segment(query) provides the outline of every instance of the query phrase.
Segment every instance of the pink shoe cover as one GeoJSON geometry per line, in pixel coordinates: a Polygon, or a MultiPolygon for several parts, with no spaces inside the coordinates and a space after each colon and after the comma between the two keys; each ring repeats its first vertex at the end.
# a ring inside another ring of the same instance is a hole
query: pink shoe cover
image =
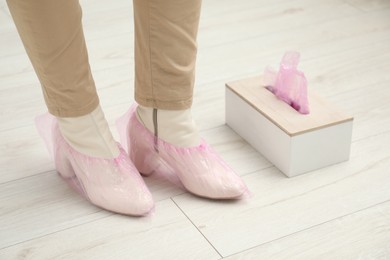
{"type": "Polygon", "coordinates": [[[203,139],[199,146],[186,148],[175,146],[159,138],[155,138],[154,134],[151,132],[140,123],[136,115],[137,104],[134,104],[121,118],[117,120],[117,124],[121,138],[121,143],[128,148],[130,157],[141,174],[148,176],[153,172],[161,174],[172,172],[178,177],[183,185],[189,192],[202,197],[217,199],[227,199],[240,198],[248,191],[246,186],[242,180],[213,150],[203,139]]]}
{"type": "Polygon", "coordinates": [[[299,62],[300,54],[292,51],[285,54],[281,62],[280,67],[278,73],[269,67],[265,70],[264,74],[264,78],[265,84],[269,90],[273,92],[277,97],[291,106],[301,114],[309,114],[309,108],[307,94],[307,82],[303,72],[296,69],[299,62]]]}
{"type": "Polygon", "coordinates": [[[39,133],[44,140],[49,151],[54,161],[56,169],[59,174],[74,190],[87,199],[93,204],[107,210],[123,214],[139,216],[148,214],[154,207],[152,196],[145,184],[142,178],[124,150],[119,143],[120,155],[113,159],[109,159],[93,157],[80,153],[72,148],[66,141],[61,134],[55,117],[47,113],[36,118],[35,121],[39,133]]]}

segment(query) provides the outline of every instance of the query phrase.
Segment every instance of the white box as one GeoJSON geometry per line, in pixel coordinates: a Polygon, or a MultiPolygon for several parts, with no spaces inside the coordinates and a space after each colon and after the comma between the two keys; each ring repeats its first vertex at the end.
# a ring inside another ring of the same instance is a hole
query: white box
{"type": "Polygon", "coordinates": [[[226,123],[285,174],[290,177],[344,161],[349,160],[352,131],[353,117],[344,114],[334,106],[313,93],[311,88],[308,92],[310,114],[302,115],[287,104],[278,99],[262,85],[262,77],[254,77],[226,84],[226,123]]]}

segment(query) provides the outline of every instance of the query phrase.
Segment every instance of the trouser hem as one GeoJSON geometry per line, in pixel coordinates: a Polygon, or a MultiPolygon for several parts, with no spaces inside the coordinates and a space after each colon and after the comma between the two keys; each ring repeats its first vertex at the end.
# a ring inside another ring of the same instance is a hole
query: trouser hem
{"type": "Polygon", "coordinates": [[[168,101],[149,98],[141,97],[137,95],[135,97],[136,102],[141,106],[154,108],[168,110],[182,110],[191,108],[193,100],[193,98],[191,97],[186,99],[178,100],[172,100],[168,101]]]}
{"type": "Polygon", "coordinates": [[[89,103],[81,108],[77,109],[72,109],[70,110],[66,108],[63,108],[48,106],[48,109],[49,113],[57,117],[76,117],[83,116],[90,113],[96,109],[99,104],[99,98],[97,97],[93,99],[89,102],[89,103]]]}

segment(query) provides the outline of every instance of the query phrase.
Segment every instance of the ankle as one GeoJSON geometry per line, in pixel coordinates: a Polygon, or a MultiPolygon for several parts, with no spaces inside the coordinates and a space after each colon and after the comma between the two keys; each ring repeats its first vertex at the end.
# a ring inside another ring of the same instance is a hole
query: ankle
{"type": "Polygon", "coordinates": [[[77,117],[62,118],[58,117],[57,119],[60,130],[64,138],[71,147],[77,151],[84,154],[95,157],[110,158],[116,158],[120,153],[119,148],[112,135],[106,120],[100,106],[98,106],[95,110],[88,114],[83,116],[77,117]]]}
{"type": "MultiPolygon", "coordinates": [[[[157,109],[156,117],[157,129],[157,134],[159,138],[163,140],[176,146],[183,147],[191,147],[196,146],[200,144],[200,136],[196,124],[192,118],[191,109],[179,110],[167,110],[157,109]]],[[[140,122],[150,131],[155,134],[155,125],[153,117],[153,108],[138,106],[137,109],[137,117],[140,122]]]]}

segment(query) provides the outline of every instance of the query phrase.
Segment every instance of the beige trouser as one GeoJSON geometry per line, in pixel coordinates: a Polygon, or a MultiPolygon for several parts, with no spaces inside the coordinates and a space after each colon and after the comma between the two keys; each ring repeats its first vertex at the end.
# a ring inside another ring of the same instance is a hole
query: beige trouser
{"type": "MultiPolygon", "coordinates": [[[[88,56],[81,22],[82,11],[78,0],[7,0],[9,8],[23,43],[41,84],[48,109],[51,114],[61,117],[72,117],[81,116],[89,113],[97,107],[99,101],[88,60],[88,56]]],[[[133,0],[134,8],[135,34],[135,98],[138,103],[143,106],[169,110],[186,109],[190,107],[192,103],[195,64],[197,47],[196,41],[200,12],[201,0],[133,0]]]]}

